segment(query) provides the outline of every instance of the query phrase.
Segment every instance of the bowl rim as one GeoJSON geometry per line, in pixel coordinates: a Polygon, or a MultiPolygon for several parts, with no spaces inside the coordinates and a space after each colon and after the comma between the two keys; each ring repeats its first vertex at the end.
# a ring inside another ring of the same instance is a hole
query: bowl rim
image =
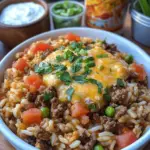
{"type": "MultiPolygon", "coordinates": [[[[27,2],[31,2],[41,5],[44,9],[44,13],[40,18],[35,20],[35,21],[32,22],[27,24],[17,25],[13,25],[5,24],[1,22],[0,23],[0,27],[5,28],[22,28],[26,27],[31,26],[38,23],[42,20],[49,15],[49,9],[48,5],[45,1],[41,0],[30,0],[27,2]]],[[[24,3],[28,1],[23,1],[21,2],[20,0],[20,2],[17,0],[16,3],[14,1],[10,0],[4,0],[6,1],[2,1],[1,0],[0,5],[7,3],[2,9],[0,12],[1,15],[1,11],[9,5],[11,4],[24,3]]]]}
{"type": "MultiPolygon", "coordinates": [[[[56,30],[43,33],[33,37],[25,41],[17,46],[4,57],[0,63],[0,71],[2,67],[7,61],[7,59],[13,57],[14,54],[16,54],[16,52],[23,50],[23,47],[28,46],[33,42],[37,40],[44,39],[45,39],[55,33],[59,34],[59,32],[63,31],[67,33],[68,32],[75,32],[79,30],[83,31],[83,30],[87,32],[90,31],[92,32],[93,31],[105,34],[106,32],[106,35],[110,35],[116,38],[122,39],[125,43],[127,43],[131,45],[138,50],[135,51],[138,51],[142,56],[143,54],[143,58],[147,59],[148,63],[150,63],[150,58],[147,53],[143,51],[140,47],[135,44],[127,39],[118,35],[107,31],[94,29],[88,28],[83,28],[79,27],[81,28],[69,28],[56,30]],[[68,31],[69,30],[71,31],[68,31]]],[[[25,142],[10,130],[6,124],[5,124],[0,115],[0,130],[2,133],[8,140],[10,142],[15,146],[17,146],[18,149],[23,150],[24,150],[24,148],[31,150],[36,150],[38,149],[34,147],[25,142]]],[[[137,149],[149,141],[150,141],[150,128],[148,128],[147,132],[137,140],[137,141],[122,150],[128,150],[137,149]]]]}
{"type": "Polygon", "coordinates": [[[58,15],[53,12],[53,8],[58,4],[60,4],[65,3],[63,1],[57,2],[53,4],[50,8],[50,15],[51,13],[52,17],[55,17],[61,19],[73,19],[78,17],[83,16],[83,15],[85,12],[85,7],[82,3],[75,1],[70,0],[69,3],[72,3],[78,5],[82,7],[82,12],[76,15],[72,16],[62,16],[58,15]]]}

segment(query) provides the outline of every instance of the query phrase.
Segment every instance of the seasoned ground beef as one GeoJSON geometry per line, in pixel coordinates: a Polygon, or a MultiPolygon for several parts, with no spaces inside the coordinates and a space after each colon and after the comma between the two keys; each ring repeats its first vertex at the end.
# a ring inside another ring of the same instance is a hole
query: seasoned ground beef
{"type": "Polygon", "coordinates": [[[32,93],[28,92],[26,96],[27,100],[30,102],[35,102],[36,99],[39,93],[38,92],[32,93]]]}
{"type": "Polygon", "coordinates": [[[113,88],[112,86],[111,93],[111,102],[113,103],[125,105],[128,105],[128,100],[129,102],[128,97],[128,89],[126,88],[122,88],[114,86],[113,88]]]}
{"type": "Polygon", "coordinates": [[[24,140],[28,143],[34,146],[35,146],[36,141],[36,137],[32,136],[27,136],[24,140]]]}
{"type": "Polygon", "coordinates": [[[104,130],[113,132],[116,126],[116,121],[109,117],[103,116],[100,117],[101,125],[103,125],[104,129],[104,130]]]}
{"type": "Polygon", "coordinates": [[[47,88],[40,93],[37,97],[35,101],[35,105],[38,106],[49,106],[50,108],[52,98],[57,98],[57,92],[55,88],[53,87],[49,88],[47,88]],[[45,100],[44,98],[45,94],[51,94],[53,95],[48,98],[50,99],[45,100]]]}
{"type": "Polygon", "coordinates": [[[55,150],[53,149],[52,148],[50,142],[50,141],[41,140],[37,139],[36,144],[37,147],[41,150],[55,150]]]}
{"type": "Polygon", "coordinates": [[[94,145],[95,145],[96,141],[96,135],[94,133],[90,136],[87,135],[85,131],[80,138],[81,141],[80,150],[92,150],[94,145]]]}
{"type": "Polygon", "coordinates": [[[48,132],[42,129],[41,128],[37,135],[37,139],[39,139],[45,141],[49,141],[50,139],[51,134],[48,132]]]}
{"type": "Polygon", "coordinates": [[[51,113],[52,117],[56,119],[61,119],[58,121],[61,121],[63,119],[64,113],[67,108],[67,104],[65,103],[60,103],[58,99],[57,98],[53,98],[51,101],[51,113]]]}

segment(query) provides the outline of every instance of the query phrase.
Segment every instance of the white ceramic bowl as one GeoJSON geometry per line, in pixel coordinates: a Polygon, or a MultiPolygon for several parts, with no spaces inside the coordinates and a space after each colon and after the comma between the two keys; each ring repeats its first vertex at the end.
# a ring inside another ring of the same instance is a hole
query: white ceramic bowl
{"type": "MultiPolygon", "coordinates": [[[[4,71],[9,67],[11,66],[13,60],[16,53],[22,50],[31,44],[32,42],[43,39],[46,39],[50,37],[54,38],[60,35],[67,34],[65,33],[72,32],[81,36],[85,36],[90,37],[94,39],[98,38],[103,39],[107,38],[106,39],[108,43],[115,43],[120,51],[128,53],[133,55],[135,59],[138,63],[143,64],[145,68],[148,75],[149,86],[150,88],[150,57],[140,48],[128,40],[122,37],[112,33],[106,31],[93,29],[87,28],[66,28],[68,29],[63,29],[47,32],[34,37],[26,41],[19,45],[6,55],[0,64],[0,82],[4,81],[3,80],[4,71]]],[[[11,144],[18,150],[38,150],[25,142],[15,135],[5,124],[1,118],[0,119],[0,130],[2,133],[11,144]]],[[[150,142],[150,127],[146,132],[141,138],[131,145],[123,149],[126,150],[138,150],[143,148],[146,143],[150,142]]]]}

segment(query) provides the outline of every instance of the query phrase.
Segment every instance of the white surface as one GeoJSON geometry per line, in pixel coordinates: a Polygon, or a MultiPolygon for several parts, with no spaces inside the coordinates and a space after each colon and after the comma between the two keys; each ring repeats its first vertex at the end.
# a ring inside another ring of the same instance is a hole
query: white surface
{"type": "Polygon", "coordinates": [[[45,10],[41,5],[31,2],[27,2],[23,3],[13,4],[6,6],[8,7],[4,8],[0,15],[0,22],[8,25],[25,25],[33,22],[37,20],[43,16],[45,12],[45,10]]]}
{"type": "MultiPolygon", "coordinates": [[[[112,33],[106,31],[93,29],[87,28],[66,28],[68,29],[64,29],[47,32],[34,37],[26,41],[19,45],[6,55],[3,59],[0,64],[0,82],[4,81],[3,80],[3,74],[6,69],[11,65],[15,55],[17,52],[22,50],[28,46],[33,42],[38,40],[50,38],[55,38],[60,35],[63,35],[69,32],[72,32],[81,36],[85,36],[90,37],[94,39],[98,38],[103,39],[107,38],[106,39],[108,43],[115,43],[120,51],[128,53],[133,55],[135,59],[138,63],[143,64],[146,70],[148,75],[149,86],[150,88],[150,57],[139,47],[134,44],[128,40],[122,37],[112,33]]],[[[0,130],[2,133],[7,139],[16,149],[21,150],[37,150],[37,149],[26,143],[15,135],[5,124],[1,118],[0,119],[0,130]]],[[[150,129],[148,129],[146,133],[138,140],[134,143],[123,150],[137,150],[141,149],[144,145],[150,141],[150,129]]]]}

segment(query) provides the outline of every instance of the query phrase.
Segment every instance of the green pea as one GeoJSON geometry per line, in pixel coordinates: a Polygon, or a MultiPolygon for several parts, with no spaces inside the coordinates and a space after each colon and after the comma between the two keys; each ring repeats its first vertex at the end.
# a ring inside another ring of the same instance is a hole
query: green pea
{"type": "Polygon", "coordinates": [[[132,55],[128,55],[126,56],[125,56],[124,60],[125,58],[125,60],[128,64],[132,64],[134,59],[133,60],[133,56],[132,55]]]}
{"type": "Polygon", "coordinates": [[[94,146],[94,150],[104,150],[104,148],[99,144],[98,144],[94,146]]]}
{"type": "Polygon", "coordinates": [[[108,106],[105,110],[105,112],[106,116],[111,117],[113,117],[115,114],[115,110],[112,106],[108,106]]]}
{"type": "Polygon", "coordinates": [[[50,113],[50,109],[47,107],[42,107],[41,110],[43,118],[45,118],[49,117],[50,113]]]}

